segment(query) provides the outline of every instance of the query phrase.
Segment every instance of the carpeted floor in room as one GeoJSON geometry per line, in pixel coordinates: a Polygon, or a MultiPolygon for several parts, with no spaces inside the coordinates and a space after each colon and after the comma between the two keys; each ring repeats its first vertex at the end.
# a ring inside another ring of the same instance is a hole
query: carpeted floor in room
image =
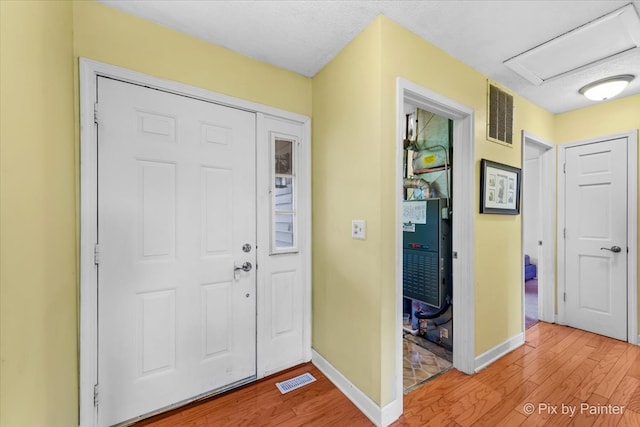
{"type": "Polygon", "coordinates": [[[538,282],[536,278],[525,281],[525,329],[529,328],[538,322],[538,282]]]}

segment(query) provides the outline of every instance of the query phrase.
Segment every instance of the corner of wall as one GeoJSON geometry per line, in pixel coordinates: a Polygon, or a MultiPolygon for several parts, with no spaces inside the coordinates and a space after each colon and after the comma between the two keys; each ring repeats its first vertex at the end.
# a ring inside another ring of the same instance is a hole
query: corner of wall
{"type": "Polygon", "coordinates": [[[71,1],[55,2],[0,2],[0,105],[1,175],[0,270],[1,332],[0,425],[77,425],[78,411],[77,333],[76,216],[75,191],[76,184],[73,106],[73,18],[71,1]]]}

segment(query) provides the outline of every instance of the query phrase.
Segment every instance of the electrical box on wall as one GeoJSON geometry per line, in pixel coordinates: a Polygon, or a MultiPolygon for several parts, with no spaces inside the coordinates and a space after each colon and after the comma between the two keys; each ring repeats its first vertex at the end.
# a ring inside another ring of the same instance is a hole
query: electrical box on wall
{"type": "Polygon", "coordinates": [[[352,223],[352,237],[353,239],[364,240],[366,239],[366,221],[364,220],[353,220],[352,223]]]}

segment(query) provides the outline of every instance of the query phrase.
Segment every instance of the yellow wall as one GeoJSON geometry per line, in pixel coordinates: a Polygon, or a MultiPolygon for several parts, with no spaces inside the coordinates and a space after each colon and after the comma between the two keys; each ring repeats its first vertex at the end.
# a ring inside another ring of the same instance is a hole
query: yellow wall
{"type": "Polygon", "coordinates": [[[561,144],[600,136],[614,133],[640,129],[640,95],[635,95],[600,103],[588,107],[556,115],[555,120],[555,132],[554,139],[556,143],[561,144]]]}
{"type": "Polygon", "coordinates": [[[76,1],[74,5],[74,51],[76,56],[87,58],[202,88],[305,115],[311,116],[311,80],[307,78],[172,30],[92,1],[76,1]]]}
{"type": "MultiPolygon", "coordinates": [[[[387,249],[382,261],[385,267],[383,303],[385,336],[392,336],[394,311],[393,264],[393,250],[395,218],[393,202],[396,193],[393,185],[395,173],[396,77],[400,76],[417,84],[470,107],[475,111],[475,160],[476,193],[474,206],[479,206],[479,181],[480,159],[484,158],[521,168],[521,128],[551,140],[553,133],[553,115],[519,96],[514,95],[514,144],[510,147],[488,141],[486,137],[487,77],[464,64],[390,20],[383,18],[383,92],[384,151],[382,168],[385,178],[382,209],[384,220],[382,227],[386,232],[383,247],[387,249]]],[[[513,216],[480,214],[475,210],[475,354],[479,355],[521,332],[522,312],[522,291],[521,216],[513,216]]],[[[390,360],[395,344],[388,338],[384,343],[387,364],[382,367],[388,382],[394,369],[390,360]]],[[[381,385],[389,397],[393,385],[389,382],[381,385]]],[[[454,149],[465,149],[454,142],[454,149]]]]}
{"type": "MultiPolygon", "coordinates": [[[[475,131],[476,177],[478,181],[480,159],[485,158],[519,167],[521,162],[521,144],[519,130],[524,129],[549,139],[553,136],[553,115],[515,95],[515,142],[511,148],[487,141],[485,135],[486,111],[486,77],[386,18],[380,17],[313,79],[313,115],[314,291],[313,321],[314,347],[356,385],[378,404],[385,405],[394,399],[395,351],[395,232],[397,219],[395,215],[396,97],[396,77],[402,77],[475,109],[476,115],[475,131]],[[351,219],[367,219],[367,240],[363,242],[351,240],[349,229],[351,219]],[[357,168],[348,167],[356,158],[357,168]]],[[[522,308],[520,216],[479,215],[475,213],[476,356],[521,332],[522,308]]]]}
{"type": "Polygon", "coordinates": [[[77,387],[76,242],[74,110],[72,44],[72,5],[68,2],[35,1],[27,2],[0,1],[0,291],[1,317],[0,360],[0,426],[77,426],[77,387]]]}
{"type": "MultiPolygon", "coordinates": [[[[640,130],[640,94],[593,105],[589,107],[557,115],[556,120],[555,141],[560,144],[627,131],[640,130]]],[[[640,190],[640,175],[639,175],[638,189],[640,190]]],[[[640,253],[637,260],[640,266],[640,253]]],[[[638,241],[640,242],[640,231],[639,229],[638,241]]],[[[638,199],[640,209],[640,193],[638,199]]],[[[638,303],[640,307],[640,293],[638,303]]],[[[639,166],[640,164],[640,152],[639,154],[639,166]]],[[[640,317],[637,322],[640,324],[640,317]]]]}
{"type": "Polygon", "coordinates": [[[376,21],[343,50],[335,59],[313,78],[313,185],[312,189],[313,207],[313,347],[361,390],[375,401],[380,403],[381,290],[380,269],[381,265],[380,210],[381,199],[380,150],[380,73],[381,61],[379,45],[380,22],[376,21]],[[352,219],[366,219],[367,239],[363,241],[351,239],[351,223],[352,219]]]}

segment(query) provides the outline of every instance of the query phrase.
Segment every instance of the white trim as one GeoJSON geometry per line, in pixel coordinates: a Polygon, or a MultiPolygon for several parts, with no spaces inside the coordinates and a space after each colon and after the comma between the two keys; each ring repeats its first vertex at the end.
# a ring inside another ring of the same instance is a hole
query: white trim
{"type": "Polygon", "coordinates": [[[523,345],[525,341],[524,338],[524,333],[520,333],[499,344],[475,358],[475,372],[479,371],[505,355],[523,345]]]}
{"type": "Polygon", "coordinates": [[[638,213],[637,209],[638,203],[638,131],[630,131],[628,139],[628,184],[627,211],[628,224],[627,229],[628,239],[627,243],[628,247],[628,251],[627,255],[628,261],[627,275],[628,293],[628,342],[632,344],[638,344],[638,295],[638,267],[637,263],[638,257],[638,213]]]}
{"type": "Polygon", "coordinates": [[[91,250],[97,239],[97,197],[90,197],[97,192],[97,176],[95,172],[97,159],[97,147],[95,143],[97,136],[93,112],[96,95],[95,73],[88,62],[80,60],[79,68],[80,78],[80,109],[79,113],[80,121],[80,250],[79,259],[80,274],[79,347],[79,426],[97,426],[97,413],[93,404],[94,386],[97,382],[97,315],[97,272],[91,250]]]}
{"type": "MultiPolygon", "coordinates": [[[[261,113],[302,124],[304,141],[301,145],[300,158],[303,173],[298,181],[301,191],[299,221],[300,249],[305,252],[302,259],[305,297],[304,332],[304,358],[309,361],[311,357],[311,202],[310,194],[311,182],[311,126],[309,117],[268,106],[201,89],[177,82],[158,78],[115,66],[80,58],[79,63],[80,97],[80,298],[80,325],[79,342],[80,346],[79,387],[80,426],[92,426],[97,424],[97,412],[93,405],[93,390],[97,377],[97,277],[93,255],[94,245],[97,240],[96,218],[97,214],[97,178],[96,174],[97,164],[96,128],[94,124],[94,105],[97,95],[97,77],[102,76],[137,84],[256,113],[261,113]]],[[[262,122],[258,117],[256,127],[260,129],[262,122]]],[[[260,357],[259,349],[256,357],[260,357]]]]}
{"type": "Polygon", "coordinates": [[[310,361],[312,356],[311,350],[312,346],[312,196],[312,184],[311,180],[312,174],[312,149],[311,126],[311,118],[304,116],[303,125],[303,137],[301,141],[300,164],[302,170],[307,172],[299,175],[299,185],[308,195],[299,199],[299,214],[300,250],[303,251],[302,262],[302,266],[304,285],[304,299],[306,308],[303,315],[304,328],[303,347],[303,356],[305,361],[310,361]]]}
{"type": "MultiPolygon", "coordinates": [[[[525,171],[526,167],[525,150],[526,144],[531,144],[546,149],[540,156],[541,168],[540,178],[541,182],[541,189],[545,190],[541,196],[542,201],[541,206],[545,207],[542,218],[542,258],[538,266],[539,283],[538,306],[538,319],[547,322],[553,322],[555,315],[555,299],[556,295],[555,288],[555,270],[556,248],[555,240],[556,228],[556,146],[552,143],[523,130],[522,137],[521,163],[522,167],[522,225],[521,229],[522,241],[522,252],[524,256],[524,226],[525,210],[524,185],[526,180],[525,171]]],[[[525,310],[523,309],[522,316],[522,330],[525,330],[525,310]]],[[[524,307],[525,296],[523,291],[523,307],[524,307]]],[[[524,267],[522,273],[524,287],[524,267]]]]}
{"type": "MultiPolygon", "coordinates": [[[[256,137],[257,141],[256,146],[256,182],[260,183],[262,179],[266,179],[270,165],[261,164],[257,159],[264,158],[269,158],[268,131],[264,114],[260,113],[256,113],[256,137]]],[[[256,298],[256,378],[261,379],[267,375],[267,371],[263,363],[264,359],[263,352],[266,347],[265,336],[266,314],[264,309],[260,306],[260,301],[256,298]]],[[[256,285],[262,281],[265,269],[258,268],[265,256],[264,251],[256,249],[256,285]]],[[[264,206],[269,204],[265,192],[257,183],[256,188],[256,200],[257,206],[264,206]]],[[[262,242],[264,238],[260,236],[261,230],[258,226],[256,229],[256,243],[262,242]]],[[[263,213],[256,211],[256,219],[263,213]]],[[[256,294],[258,294],[256,286],[256,294]]]]}
{"type": "Polygon", "coordinates": [[[564,304],[561,304],[562,296],[565,291],[565,242],[563,236],[563,232],[565,225],[565,176],[563,172],[563,167],[566,157],[566,149],[570,148],[614,139],[627,138],[627,232],[628,261],[627,270],[627,341],[632,344],[638,344],[638,306],[637,301],[638,291],[637,286],[638,272],[638,243],[637,239],[638,227],[638,214],[637,210],[638,196],[638,130],[630,131],[581,140],[570,143],[559,145],[558,160],[558,227],[557,231],[558,251],[558,323],[566,324],[564,304]]]}
{"type": "Polygon", "coordinates": [[[402,178],[403,164],[404,103],[408,103],[450,119],[454,120],[453,133],[454,144],[453,157],[453,187],[452,191],[454,211],[452,229],[454,229],[452,247],[458,257],[453,259],[453,301],[455,321],[453,323],[453,366],[460,371],[470,374],[474,372],[475,315],[474,296],[474,239],[467,236],[474,236],[475,191],[474,122],[474,110],[469,107],[451,100],[437,93],[402,78],[397,78],[396,101],[396,194],[395,198],[396,208],[396,276],[396,306],[395,373],[396,395],[395,401],[401,408],[403,399],[402,332],[403,297],[402,274],[402,230],[401,226],[403,191],[402,178]]]}
{"type": "Polygon", "coordinates": [[[564,238],[565,218],[565,183],[564,166],[566,159],[565,147],[558,145],[557,162],[557,230],[556,240],[557,250],[557,287],[556,291],[557,311],[557,323],[564,325],[566,324],[564,313],[563,295],[565,290],[565,242],[564,238]]]}
{"type": "Polygon", "coordinates": [[[390,425],[394,422],[399,419],[403,412],[402,404],[398,400],[394,400],[385,406],[381,408],[381,425],[386,427],[390,425]]]}
{"type": "MultiPolygon", "coordinates": [[[[256,113],[257,112],[289,120],[300,123],[304,123],[310,120],[310,117],[277,108],[218,93],[179,82],[156,77],[124,68],[84,58],[79,58],[80,64],[82,69],[82,63],[92,73],[94,77],[100,76],[107,77],[162,90],[189,97],[215,103],[221,105],[256,113]]],[[[88,86],[95,88],[95,82],[87,82],[88,86]]]]}
{"type": "Polygon", "coordinates": [[[543,231],[542,235],[543,243],[543,260],[542,283],[541,292],[539,296],[540,305],[539,310],[539,319],[548,322],[553,322],[555,317],[556,297],[555,287],[556,285],[556,259],[557,255],[555,238],[556,234],[557,221],[556,212],[556,184],[557,180],[556,169],[556,163],[557,151],[555,145],[551,149],[542,154],[541,161],[544,191],[542,195],[542,202],[543,206],[548,207],[542,223],[543,231]]]}
{"type": "Polygon", "coordinates": [[[402,412],[402,406],[395,402],[389,404],[382,408],[372,400],[356,386],[348,380],[345,376],[314,349],[312,349],[312,363],[373,423],[377,426],[384,427],[389,425],[399,418],[402,412]]]}

